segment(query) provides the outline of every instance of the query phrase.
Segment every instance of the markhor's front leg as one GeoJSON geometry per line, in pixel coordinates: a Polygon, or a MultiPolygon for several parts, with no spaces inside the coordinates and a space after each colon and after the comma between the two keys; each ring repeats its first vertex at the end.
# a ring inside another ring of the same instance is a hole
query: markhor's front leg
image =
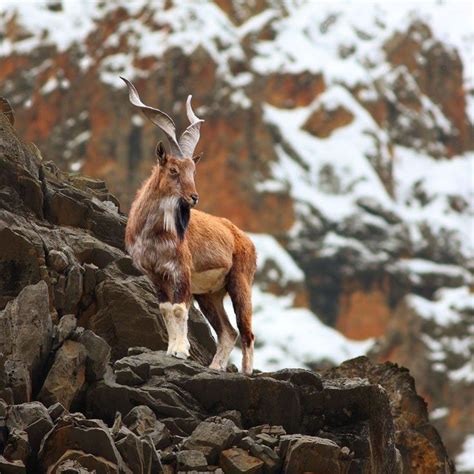
{"type": "Polygon", "coordinates": [[[177,303],[173,304],[169,302],[160,303],[160,310],[166,326],[168,334],[168,345],[167,354],[178,358],[185,359],[189,357],[190,344],[188,338],[188,306],[184,303],[177,303]]]}
{"type": "Polygon", "coordinates": [[[188,338],[188,306],[184,303],[175,304],[173,305],[174,321],[176,328],[176,337],[172,355],[178,358],[185,359],[189,358],[190,352],[189,354],[190,344],[188,338]]]}
{"type": "Polygon", "coordinates": [[[167,330],[168,338],[168,342],[167,355],[174,355],[176,351],[176,346],[178,330],[175,317],[174,318],[173,304],[169,302],[164,302],[159,305],[162,316],[167,330]]]}
{"type": "Polygon", "coordinates": [[[158,293],[159,300],[161,301],[159,306],[168,334],[168,345],[167,354],[178,358],[185,359],[189,357],[190,344],[188,338],[188,315],[191,297],[190,290],[190,285],[187,278],[187,272],[184,270],[181,280],[162,279],[159,286],[160,290],[158,293]]]}
{"type": "Polygon", "coordinates": [[[190,344],[188,338],[188,314],[191,301],[190,282],[190,273],[188,268],[184,264],[181,268],[180,277],[176,279],[173,291],[173,297],[174,303],[172,307],[173,313],[173,322],[176,332],[175,339],[175,343],[172,349],[172,355],[178,358],[185,359],[189,357],[190,344]]]}

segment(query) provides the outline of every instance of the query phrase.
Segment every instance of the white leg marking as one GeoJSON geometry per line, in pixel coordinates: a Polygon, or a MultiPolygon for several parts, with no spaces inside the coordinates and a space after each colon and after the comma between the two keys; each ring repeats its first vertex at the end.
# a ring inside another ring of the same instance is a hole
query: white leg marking
{"type": "Polygon", "coordinates": [[[209,367],[213,369],[226,371],[228,362],[232,350],[234,347],[237,336],[236,331],[232,328],[228,328],[219,335],[217,350],[215,355],[209,367]]]}
{"type": "Polygon", "coordinates": [[[188,310],[185,303],[178,304],[173,304],[173,311],[177,334],[176,341],[173,354],[175,357],[185,359],[189,357],[190,353],[189,354],[190,344],[188,338],[188,310]]]}
{"type": "Polygon", "coordinates": [[[167,354],[172,355],[175,351],[178,334],[176,320],[174,316],[173,310],[173,306],[169,301],[164,303],[160,303],[159,307],[168,333],[168,343],[167,354]]]}
{"type": "Polygon", "coordinates": [[[246,346],[245,344],[242,345],[242,349],[243,353],[242,358],[242,369],[243,373],[251,375],[253,371],[253,358],[254,346],[254,342],[252,341],[250,345],[246,346]]]}

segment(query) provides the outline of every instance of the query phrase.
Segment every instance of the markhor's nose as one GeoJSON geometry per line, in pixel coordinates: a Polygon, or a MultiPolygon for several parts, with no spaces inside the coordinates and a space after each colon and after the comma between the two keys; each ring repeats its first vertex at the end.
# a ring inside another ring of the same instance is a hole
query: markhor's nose
{"type": "Polygon", "coordinates": [[[199,199],[199,198],[198,194],[191,194],[190,196],[193,201],[193,204],[196,205],[199,199]]]}

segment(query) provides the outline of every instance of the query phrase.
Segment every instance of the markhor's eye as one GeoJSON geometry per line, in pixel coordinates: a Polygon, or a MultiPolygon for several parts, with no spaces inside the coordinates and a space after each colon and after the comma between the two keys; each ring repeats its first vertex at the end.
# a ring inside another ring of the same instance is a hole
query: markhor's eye
{"type": "Polygon", "coordinates": [[[170,174],[173,175],[177,175],[178,173],[177,169],[173,168],[170,168],[170,174]]]}

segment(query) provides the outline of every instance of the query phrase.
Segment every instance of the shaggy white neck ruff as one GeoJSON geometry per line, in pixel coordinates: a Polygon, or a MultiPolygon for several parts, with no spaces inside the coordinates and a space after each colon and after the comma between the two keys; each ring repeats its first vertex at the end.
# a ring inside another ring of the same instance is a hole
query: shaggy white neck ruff
{"type": "Polygon", "coordinates": [[[163,229],[167,232],[176,233],[176,221],[175,223],[176,209],[180,198],[173,196],[171,197],[166,197],[160,200],[159,207],[162,215],[163,221],[163,229]]]}

